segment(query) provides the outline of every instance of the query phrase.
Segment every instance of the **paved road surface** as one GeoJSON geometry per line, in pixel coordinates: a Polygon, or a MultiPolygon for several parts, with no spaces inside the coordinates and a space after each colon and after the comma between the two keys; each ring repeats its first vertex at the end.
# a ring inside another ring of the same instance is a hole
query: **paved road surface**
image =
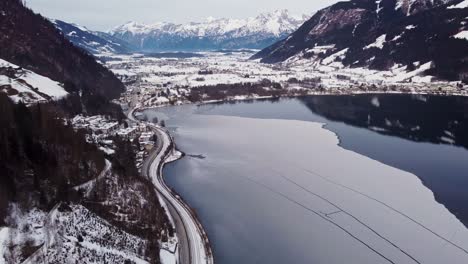
{"type": "MultiPolygon", "coordinates": [[[[212,264],[213,260],[210,249],[205,246],[205,234],[202,227],[191,210],[165,183],[162,177],[162,167],[174,149],[173,143],[171,138],[167,131],[153,124],[147,123],[154,131],[158,139],[154,148],[148,157],[143,163],[141,172],[143,176],[149,178],[153,183],[166,204],[170,214],[173,218],[179,243],[179,263],[184,264],[212,264]]],[[[129,119],[138,122],[133,118],[133,109],[129,114],[129,119]]]]}

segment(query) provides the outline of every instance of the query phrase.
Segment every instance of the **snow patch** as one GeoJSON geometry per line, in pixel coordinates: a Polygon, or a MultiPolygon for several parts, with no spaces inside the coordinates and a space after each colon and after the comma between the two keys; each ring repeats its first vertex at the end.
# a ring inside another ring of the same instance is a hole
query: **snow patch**
{"type": "Polygon", "coordinates": [[[160,250],[160,259],[162,264],[177,264],[177,260],[176,256],[172,253],[166,250],[162,250],[164,249],[160,250]]]}
{"type": "Polygon", "coordinates": [[[346,53],[348,50],[348,48],[346,48],[333,54],[326,58],[322,60],[322,62],[324,65],[328,65],[335,61],[339,58],[343,58],[346,53]]]}
{"type": "Polygon", "coordinates": [[[14,101],[17,102],[21,100],[26,103],[34,103],[48,100],[47,96],[55,100],[60,99],[68,95],[60,83],[54,81],[46,77],[40,75],[28,70],[23,69],[20,67],[7,61],[0,59],[0,68],[13,68],[15,72],[15,76],[14,78],[4,75],[0,75],[0,85],[11,86],[11,89],[16,90],[16,93],[10,94],[10,98],[14,101]]]}
{"type": "Polygon", "coordinates": [[[386,34],[383,34],[375,40],[375,42],[368,45],[363,49],[369,49],[374,47],[380,49],[382,49],[384,47],[386,36],[386,34]]]}
{"type": "Polygon", "coordinates": [[[468,30],[463,30],[465,31],[462,31],[455,35],[453,37],[457,39],[461,39],[468,40],[468,30]]]}
{"type": "Polygon", "coordinates": [[[467,8],[468,6],[468,0],[464,0],[466,1],[463,1],[457,4],[449,6],[448,9],[460,9],[467,8]]]}
{"type": "MultiPolygon", "coordinates": [[[[394,77],[393,76],[393,81],[396,82],[400,82],[405,81],[424,73],[427,70],[431,69],[432,65],[432,61],[430,62],[428,62],[420,66],[415,70],[410,72],[402,72],[394,77]]],[[[424,80],[429,80],[429,79],[426,78],[434,78],[431,76],[425,78],[424,80]]],[[[421,81],[421,79],[415,78],[417,79],[421,81]]]]}

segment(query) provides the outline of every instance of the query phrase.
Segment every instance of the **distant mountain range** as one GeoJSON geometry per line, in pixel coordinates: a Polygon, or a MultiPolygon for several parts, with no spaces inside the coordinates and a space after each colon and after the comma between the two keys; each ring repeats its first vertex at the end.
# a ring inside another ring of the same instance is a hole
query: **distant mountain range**
{"type": "Polygon", "coordinates": [[[432,75],[443,79],[468,81],[468,0],[352,0],[344,2],[340,2],[319,11],[288,37],[262,50],[252,57],[266,63],[288,62],[303,60],[329,64],[333,63],[348,67],[362,67],[383,70],[389,69],[399,64],[405,66],[409,72],[423,65],[424,74],[432,75]]]}
{"type": "Polygon", "coordinates": [[[134,22],[129,22],[105,33],[92,31],[80,26],[56,20],[55,25],[66,37],[76,45],[92,53],[112,52],[123,53],[130,51],[139,52],[176,51],[187,50],[236,49],[260,49],[268,46],[284,38],[299,27],[308,17],[304,16],[293,16],[286,10],[280,10],[269,13],[260,14],[256,17],[244,19],[209,18],[202,22],[193,22],[185,24],[162,22],[151,24],[142,24],[134,22]]]}
{"type": "Polygon", "coordinates": [[[69,23],[59,20],[53,20],[51,21],[62,33],[67,39],[74,43],[74,45],[86,50],[93,54],[110,52],[111,53],[127,53],[136,48],[131,46],[131,45],[104,32],[92,31],[84,27],[74,24],[69,23]]]}

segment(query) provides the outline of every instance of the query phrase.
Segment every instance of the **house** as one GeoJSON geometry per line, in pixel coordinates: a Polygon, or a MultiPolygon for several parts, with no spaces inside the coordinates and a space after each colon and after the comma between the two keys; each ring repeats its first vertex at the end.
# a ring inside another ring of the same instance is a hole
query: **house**
{"type": "Polygon", "coordinates": [[[137,128],[133,127],[129,127],[127,128],[123,128],[119,129],[116,133],[117,135],[126,139],[132,140],[136,138],[137,134],[137,128]]]}

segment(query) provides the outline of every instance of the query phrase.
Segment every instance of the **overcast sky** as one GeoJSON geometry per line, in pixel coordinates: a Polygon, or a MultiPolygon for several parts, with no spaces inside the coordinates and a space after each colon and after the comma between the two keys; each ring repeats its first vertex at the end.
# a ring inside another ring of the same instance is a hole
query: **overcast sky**
{"type": "Polygon", "coordinates": [[[27,6],[47,17],[59,19],[83,25],[94,30],[106,30],[129,21],[134,21],[148,23],[162,21],[181,23],[195,21],[200,21],[210,16],[218,18],[222,17],[239,18],[254,16],[260,13],[268,11],[273,11],[277,9],[288,9],[293,14],[306,14],[311,15],[316,11],[333,3],[339,0],[27,0],[27,6]]]}

